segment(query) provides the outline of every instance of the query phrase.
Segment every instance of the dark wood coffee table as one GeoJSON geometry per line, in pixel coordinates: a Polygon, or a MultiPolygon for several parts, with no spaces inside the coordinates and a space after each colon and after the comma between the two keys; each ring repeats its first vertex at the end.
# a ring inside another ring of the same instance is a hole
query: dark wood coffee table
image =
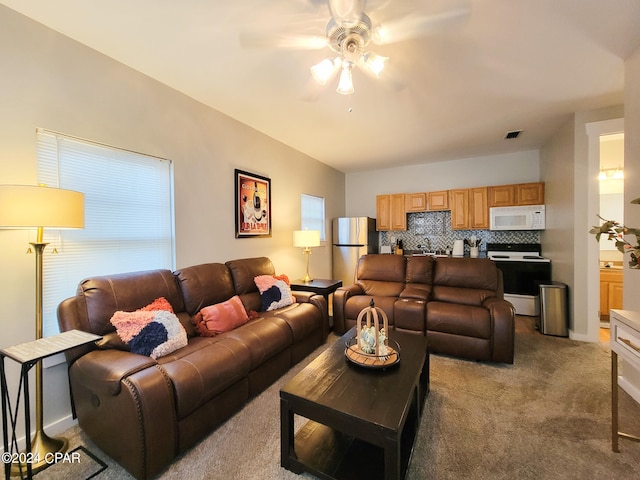
{"type": "Polygon", "coordinates": [[[346,344],[354,335],[356,329],[352,329],[319,356],[281,389],[281,466],[296,473],[308,472],[322,479],[404,479],[408,467],[425,400],[429,389],[429,357],[427,339],[421,335],[392,331],[389,337],[400,345],[400,363],[385,370],[370,369],[353,364],[346,359],[344,352],[346,344]],[[294,435],[294,415],[308,418],[308,422],[294,435]]]}

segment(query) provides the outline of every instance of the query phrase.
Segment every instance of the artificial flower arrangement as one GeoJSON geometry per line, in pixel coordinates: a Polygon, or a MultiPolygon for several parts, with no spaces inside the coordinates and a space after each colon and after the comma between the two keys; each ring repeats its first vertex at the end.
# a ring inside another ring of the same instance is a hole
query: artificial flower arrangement
{"type": "MultiPolygon", "coordinates": [[[[598,215],[598,216],[604,223],[599,226],[594,226],[589,233],[595,235],[598,242],[603,234],[607,235],[607,240],[614,241],[617,249],[623,254],[630,253],[629,267],[637,269],[640,268],[639,260],[640,256],[640,229],[627,227],[614,220],[608,220],[598,215]],[[625,235],[634,235],[636,240],[634,245],[624,238],[625,235]]],[[[629,202],[632,204],[640,204],[640,197],[629,202]]]]}

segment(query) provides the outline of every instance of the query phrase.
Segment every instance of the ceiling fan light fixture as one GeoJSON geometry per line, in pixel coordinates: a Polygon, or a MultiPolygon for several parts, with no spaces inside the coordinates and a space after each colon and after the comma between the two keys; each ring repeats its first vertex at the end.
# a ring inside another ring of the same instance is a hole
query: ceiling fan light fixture
{"type": "Polygon", "coordinates": [[[351,65],[344,65],[341,73],[338,86],[336,92],[339,94],[346,95],[353,94],[355,90],[353,85],[352,76],[351,65]]]}
{"type": "Polygon", "coordinates": [[[370,52],[364,55],[364,64],[378,77],[383,70],[385,65],[389,58],[382,56],[376,54],[372,52],[370,52]]]}
{"type": "Polygon", "coordinates": [[[321,62],[311,67],[310,69],[313,79],[321,85],[325,85],[330,78],[332,77],[336,70],[339,65],[339,59],[331,60],[327,58],[321,62]]]}

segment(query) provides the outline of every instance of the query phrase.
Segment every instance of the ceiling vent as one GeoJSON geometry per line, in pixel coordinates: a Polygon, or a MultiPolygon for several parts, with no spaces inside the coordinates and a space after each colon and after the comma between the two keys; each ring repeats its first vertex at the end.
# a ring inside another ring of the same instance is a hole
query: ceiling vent
{"type": "Polygon", "coordinates": [[[504,138],[507,139],[514,139],[519,137],[519,136],[522,132],[522,130],[516,130],[508,132],[507,133],[504,138]]]}

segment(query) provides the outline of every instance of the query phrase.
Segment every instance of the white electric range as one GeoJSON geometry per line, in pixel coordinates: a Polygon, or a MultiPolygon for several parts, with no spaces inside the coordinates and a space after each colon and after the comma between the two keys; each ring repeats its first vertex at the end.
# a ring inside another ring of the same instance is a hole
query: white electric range
{"type": "Polygon", "coordinates": [[[541,245],[537,243],[487,243],[487,257],[495,261],[498,268],[502,271],[505,299],[512,303],[518,315],[535,316],[540,315],[539,298],[539,285],[551,281],[551,260],[541,256],[541,245]]]}

